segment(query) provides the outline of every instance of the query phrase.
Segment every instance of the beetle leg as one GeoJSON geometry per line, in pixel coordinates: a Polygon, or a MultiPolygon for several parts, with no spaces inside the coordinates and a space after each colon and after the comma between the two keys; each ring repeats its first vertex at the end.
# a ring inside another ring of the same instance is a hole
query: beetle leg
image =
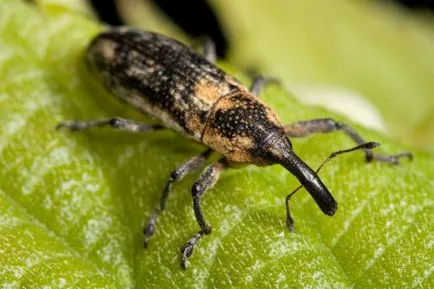
{"type": "Polygon", "coordinates": [[[206,60],[213,64],[216,62],[217,57],[215,45],[214,41],[208,36],[203,36],[199,37],[193,41],[193,48],[199,50],[200,52],[206,60]]]}
{"type": "MultiPolygon", "coordinates": [[[[321,169],[330,161],[337,156],[345,153],[349,153],[354,151],[363,149],[367,149],[371,150],[379,146],[380,144],[376,142],[367,142],[360,145],[347,149],[336,151],[330,154],[330,156],[326,159],[321,164],[315,171],[317,175],[321,169]]],[[[303,185],[301,185],[298,187],[293,191],[289,194],[287,196],[285,200],[286,208],[286,213],[287,217],[286,222],[288,230],[291,232],[294,230],[294,221],[291,215],[290,211],[289,202],[291,198],[297,191],[303,187],[303,185]]]]}
{"type": "Polygon", "coordinates": [[[201,230],[190,238],[186,244],[181,247],[181,266],[183,269],[187,269],[188,265],[188,259],[193,253],[195,247],[198,242],[202,237],[205,233],[201,230]]]}
{"type": "Polygon", "coordinates": [[[90,128],[95,127],[103,127],[108,126],[115,129],[120,130],[131,132],[137,132],[144,133],[152,131],[159,130],[165,128],[161,125],[153,125],[138,121],[120,118],[121,117],[110,118],[97,120],[89,120],[77,121],[73,120],[63,121],[59,123],[56,127],[57,130],[64,128],[66,128],[72,131],[79,131],[90,128]]]}
{"type": "MultiPolygon", "coordinates": [[[[305,137],[315,133],[327,133],[337,131],[339,130],[344,132],[346,134],[355,142],[359,145],[364,144],[365,140],[351,127],[347,124],[341,123],[329,118],[322,119],[315,119],[303,121],[300,121],[284,126],[286,133],[289,137],[305,137]]],[[[387,155],[375,154],[369,149],[364,149],[366,162],[370,162],[374,160],[380,161],[392,164],[399,164],[399,160],[402,158],[407,158],[411,160],[413,156],[410,152],[403,152],[393,155],[387,155]]]]}
{"type": "Polygon", "coordinates": [[[280,80],[276,78],[272,77],[267,77],[262,75],[258,75],[254,77],[251,85],[249,89],[252,94],[258,96],[259,98],[262,88],[265,86],[271,84],[279,84],[280,82],[280,80]]]}
{"type": "Polygon", "coordinates": [[[150,237],[154,234],[156,225],[157,218],[165,209],[167,200],[170,193],[172,185],[176,182],[180,181],[187,175],[193,172],[202,166],[205,162],[207,158],[211,155],[212,151],[211,149],[208,149],[201,154],[197,156],[193,157],[185,162],[177,166],[175,170],[171,173],[169,178],[163,191],[160,198],[160,204],[159,208],[155,209],[153,213],[150,216],[146,226],[145,226],[143,231],[145,236],[144,243],[145,248],[147,248],[150,237]]]}
{"type": "Polygon", "coordinates": [[[226,161],[223,158],[216,163],[208,166],[204,170],[199,177],[199,179],[193,184],[192,189],[193,206],[197,222],[206,235],[207,234],[211,233],[211,227],[207,223],[204,218],[200,204],[201,199],[206,191],[214,186],[218,180],[220,175],[223,170],[227,165],[226,161]]]}
{"type": "Polygon", "coordinates": [[[202,38],[203,54],[204,57],[211,63],[215,63],[217,58],[216,50],[214,41],[210,38],[210,37],[206,36],[202,38]]]}
{"type": "Polygon", "coordinates": [[[198,223],[201,228],[201,230],[192,237],[181,249],[181,265],[183,269],[187,268],[187,259],[191,256],[196,245],[203,235],[207,235],[211,233],[211,227],[207,223],[204,218],[201,207],[200,202],[202,197],[206,191],[214,186],[218,180],[221,173],[228,165],[224,159],[220,159],[218,162],[207,167],[204,170],[199,177],[199,179],[193,184],[192,191],[193,204],[195,216],[198,223]]]}

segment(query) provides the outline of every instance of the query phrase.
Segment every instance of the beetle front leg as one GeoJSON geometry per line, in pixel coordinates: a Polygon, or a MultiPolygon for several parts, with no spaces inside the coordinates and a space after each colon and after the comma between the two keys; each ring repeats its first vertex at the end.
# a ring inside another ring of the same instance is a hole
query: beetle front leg
{"type": "Polygon", "coordinates": [[[193,184],[192,191],[193,206],[196,219],[198,223],[201,228],[201,230],[192,237],[181,249],[181,267],[185,269],[187,268],[187,260],[192,254],[196,245],[201,238],[205,235],[210,234],[212,229],[205,220],[201,207],[200,201],[206,191],[214,186],[218,180],[221,173],[228,165],[224,159],[220,159],[217,163],[211,165],[204,169],[198,180],[193,184]]]}
{"type": "Polygon", "coordinates": [[[207,234],[211,233],[211,227],[207,223],[204,218],[200,203],[203,196],[206,191],[214,186],[218,180],[222,171],[227,167],[227,163],[224,159],[218,160],[218,162],[207,167],[204,170],[197,181],[193,184],[192,191],[192,195],[194,211],[197,222],[206,235],[207,234]]]}
{"type": "MultiPolygon", "coordinates": [[[[328,133],[336,131],[342,131],[352,139],[356,143],[359,145],[366,143],[366,141],[360,136],[358,132],[348,125],[344,123],[341,123],[329,118],[322,119],[315,119],[303,121],[299,121],[285,126],[284,128],[286,133],[289,137],[305,137],[315,133],[328,133]]],[[[365,158],[367,162],[371,162],[373,160],[380,161],[392,164],[399,164],[399,160],[402,158],[407,158],[411,160],[413,156],[410,152],[403,152],[393,155],[387,155],[375,154],[369,149],[364,149],[365,154],[365,158]]]]}
{"type": "Polygon", "coordinates": [[[103,127],[107,126],[119,130],[126,131],[134,133],[144,133],[157,130],[164,129],[163,125],[153,125],[138,121],[120,118],[121,117],[115,117],[111,118],[95,120],[87,120],[77,121],[73,120],[63,121],[59,123],[56,127],[57,130],[65,128],[71,131],[79,131],[90,128],[95,127],[103,127]]]}

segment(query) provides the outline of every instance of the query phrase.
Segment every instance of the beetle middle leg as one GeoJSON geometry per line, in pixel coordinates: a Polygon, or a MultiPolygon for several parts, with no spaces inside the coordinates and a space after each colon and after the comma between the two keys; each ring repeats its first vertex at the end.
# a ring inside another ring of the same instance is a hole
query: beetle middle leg
{"type": "Polygon", "coordinates": [[[196,245],[201,238],[205,235],[210,234],[212,229],[205,220],[204,216],[202,211],[200,202],[203,196],[206,191],[214,186],[218,180],[221,173],[224,169],[228,167],[228,164],[225,159],[220,159],[217,163],[210,165],[206,167],[192,187],[192,192],[193,206],[196,219],[198,223],[201,228],[201,230],[194,235],[181,249],[181,267],[185,269],[187,268],[187,263],[188,259],[192,254],[196,245]]]}
{"type": "Polygon", "coordinates": [[[252,83],[249,89],[252,94],[259,97],[262,89],[263,89],[264,86],[271,84],[276,84],[280,83],[279,79],[273,77],[269,77],[261,75],[256,75],[253,79],[252,83]]]}
{"type": "Polygon", "coordinates": [[[175,170],[172,172],[160,197],[160,203],[159,208],[155,209],[153,213],[150,216],[146,226],[144,228],[143,232],[145,236],[144,243],[145,249],[148,245],[149,240],[155,231],[156,223],[158,217],[165,209],[167,200],[169,195],[171,191],[172,185],[177,182],[182,180],[184,177],[198,169],[204,164],[207,158],[211,155],[212,151],[211,149],[208,149],[199,155],[191,158],[185,162],[177,166],[175,170]]]}
{"type": "Polygon", "coordinates": [[[217,56],[216,51],[215,44],[211,38],[207,36],[203,36],[202,39],[203,55],[209,62],[214,63],[216,62],[217,56]]]}
{"type": "Polygon", "coordinates": [[[193,47],[199,50],[200,50],[200,52],[206,60],[213,64],[216,62],[217,56],[215,45],[214,41],[208,36],[205,35],[198,38],[194,41],[193,42],[193,47]]]}
{"type": "MultiPolygon", "coordinates": [[[[348,125],[344,123],[338,122],[332,119],[328,118],[321,119],[315,119],[303,121],[299,121],[285,126],[284,128],[286,132],[289,137],[305,137],[315,133],[328,133],[336,131],[342,131],[350,137],[353,141],[359,145],[366,143],[366,142],[353,128],[348,125]]],[[[374,154],[372,150],[368,149],[364,149],[366,162],[370,162],[374,160],[380,161],[392,164],[399,164],[399,160],[402,158],[412,159],[412,154],[409,152],[404,152],[393,155],[374,154]]]]}
{"type": "Polygon", "coordinates": [[[66,128],[72,131],[79,131],[90,128],[95,127],[105,127],[107,126],[115,129],[120,130],[131,132],[136,132],[143,133],[152,131],[157,130],[164,129],[164,127],[158,124],[154,125],[138,121],[120,118],[121,117],[114,117],[110,118],[95,120],[87,120],[77,121],[73,120],[63,121],[59,123],[56,127],[57,130],[64,128],[66,128]]]}

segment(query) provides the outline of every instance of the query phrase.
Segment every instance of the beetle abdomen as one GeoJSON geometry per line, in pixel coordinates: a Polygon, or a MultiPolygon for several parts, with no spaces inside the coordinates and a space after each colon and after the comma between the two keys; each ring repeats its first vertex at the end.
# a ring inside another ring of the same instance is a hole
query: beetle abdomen
{"type": "Polygon", "coordinates": [[[89,64],[102,78],[105,84],[115,95],[128,104],[158,120],[164,125],[184,135],[200,141],[201,134],[213,105],[219,98],[235,90],[247,90],[238,81],[232,78],[184,45],[176,41],[155,33],[139,31],[127,28],[114,28],[98,35],[89,46],[87,53],[87,60],[89,64]]]}

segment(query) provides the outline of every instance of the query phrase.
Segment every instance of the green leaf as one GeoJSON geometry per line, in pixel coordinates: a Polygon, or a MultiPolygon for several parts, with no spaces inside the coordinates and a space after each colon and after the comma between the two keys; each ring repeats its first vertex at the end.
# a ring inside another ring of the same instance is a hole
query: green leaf
{"type": "MultiPolygon", "coordinates": [[[[82,57],[86,45],[101,28],[91,21],[66,12],[45,14],[19,1],[2,0],[0,12],[0,199],[0,281],[4,288],[147,288],[309,287],[358,288],[385,287],[433,287],[433,176],[433,156],[422,152],[415,152],[416,161],[395,167],[382,164],[364,164],[361,152],[337,158],[321,172],[322,178],[339,202],[339,210],[332,219],[322,214],[304,190],[292,199],[292,211],[296,221],[296,233],[288,233],[285,228],[284,197],[298,185],[295,178],[278,166],[262,168],[250,166],[225,172],[216,187],[208,192],[203,203],[206,216],[215,231],[202,240],[191,259],[191,267],[186,271],[179,268],[179,249],[198,229],[192,211],[189,189],[196,176],[190,176],[175,187],[148,250],[143,249],[141,229],[155,206],[169,174],[176,164],[204,149],[170,132],[158,132],[146,135],[134,135],[106,130],[93,130],[81,133],[55,132],[54,127],[60,120],[120,116],[143,119],[141,115],[118,103],[86,72],[82,57]]],[[[302,158],[315,167],[333,151],[353,146],[352,142],[342,134],[336,133],[294,141],[294,148],[302,158]]],[[[344,120],[324,110],[302,106],[283,89],[275,86],[265,90],[264,100],[272,105],[285,122],[311,118],[331,116],[344,120]]],[[[377,140],[383,144],[381,151],[393,153],[408,149],[371,131],[355,126],[369,140],[377,140]]]]}

